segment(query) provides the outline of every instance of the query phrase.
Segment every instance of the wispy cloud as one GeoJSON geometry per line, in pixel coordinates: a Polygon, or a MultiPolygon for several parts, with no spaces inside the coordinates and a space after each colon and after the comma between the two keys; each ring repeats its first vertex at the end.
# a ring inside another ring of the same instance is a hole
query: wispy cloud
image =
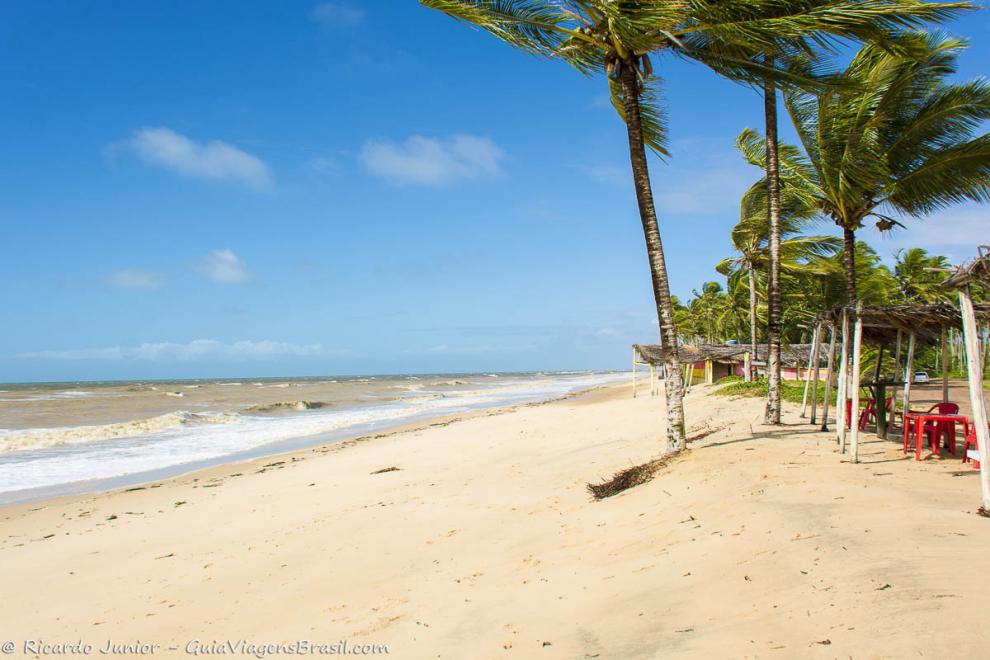
{"type": "Polygon", "coordinates": [[[243,283],[251,280],[252,276],[241,259],[231,249],[221,249],[213,251],[199,262],[196,266],[196,270],[214,282],[230,284],[235,283],[243,283]]]}
{"type": "Polygon", "coordinates": [[[361,163],[369,172],[396,183],[437,186],[485,177],[497,176],[502,173],[501,164],[505,156],[504,151],[488,138],[469,135],[459,135],[446,139],[412,136],[400,144],[387,141],[367,141],[360,152],[361,163]]]}
{"type": "Polygon", "coordinates": [[[632,183],[632,176],[628,165],[624,166],[614,163],[606,163],[578,164],[577,169],[596,181],[613,185],[626,185],[631,187],[632,183]]]}
{"type": "Polygon", "coordinates": [[[163,274],[151,271],[136,269],[122,269],[111,273],[106,279],[107,284],[116,288],[146,290],[152,290],[161,288],[165,283],[166,278],[163,274]]]}
{"type": "Polygon", "coordinates": [[[908,218],[903,220],[906,229],[896,231],[890,237],[890,242],[896,249],[901,248],[921,246],[930,251],[944,254],[957,263],[976,257],[976,245],[987,243],[987,238],[990,234],[990,208],[973,203],[968,203],[944,210],[925,218],[908,218]]]}
{"type": "Polygon", "coordinates": [[[207,358],[240,359],[259,359],[281,356],[309,356],[333,354],[337,352],[327,350],[320,344],[298,344],[268,340],[245,340],[228,343],[210,339],[199,339],[184,343],[169,342],[145,343],[134,346],[121,346],[42,351],[21,353],[14,357],[25,359],[67,360],[102,360],[111,361],[132,360],[155,361],[186,361],[207,358]]]}
{"type": "Polygon", "coordinates": [[[365,18],[364,10],[346,3],[336,2],[321,2],[314,6],[310,13],[310,18],[324,27],[352,27],[363,22],[365,18]]]}
{"type": "Polygon", "coordinates": [[[122,148],[135,153],[146,163],[164,168],[190,178],[205,180],[237,182],[258,191],[272,190],[273,180],[269,167],[259,158],[227,143],[217,140],[201,143],[165,127],[146,127],[138,130],[125,142],[113,146],[114,150],[122,148]]]}
{"type": "Polygon", "coordinates": [[[760,170],[747,164],[734,148],[734,139],[727,137],[692,137],[673,141],[670,148],[672,162],[676,167],[659,166],[652,169],[655,181],[655,196],[658,210],[663,213],[686,214],[702,214],[731,213],[731,217],[737,217],[739,200],[745,191],[762,176],[760,170]]]}
{"type": "Polygon", "coordinates": [[[314,157],[309,160],[307,164],[310,171],[320,176],[330,176],[338,174],[340,169],[339,163],[336,159],[329,157],[314,157]]]}

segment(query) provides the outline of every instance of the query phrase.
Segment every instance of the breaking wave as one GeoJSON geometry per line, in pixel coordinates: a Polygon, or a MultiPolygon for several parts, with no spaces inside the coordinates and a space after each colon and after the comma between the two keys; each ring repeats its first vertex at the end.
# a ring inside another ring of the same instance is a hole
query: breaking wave
{"type": "Polygon", "coordinates": [[[235,413],[195,413],[184,411],[180,411],[140,420],[110,424],[24,430],[0,430],[0,451],[30,450],[85,442],[129,437],[159,432],[181,427],[217,424],[237,424],[243,420],[235,413]]]}
{"type": "Polygon", "coordinates": [[[320,409],[333,406],[334,404],[330,402],[312,401],[299,400],[295,401],[278,402],[267,404],[260,404],[249,407],[245,411],[258,413],[288,411],[303,411],[320,409]]]}

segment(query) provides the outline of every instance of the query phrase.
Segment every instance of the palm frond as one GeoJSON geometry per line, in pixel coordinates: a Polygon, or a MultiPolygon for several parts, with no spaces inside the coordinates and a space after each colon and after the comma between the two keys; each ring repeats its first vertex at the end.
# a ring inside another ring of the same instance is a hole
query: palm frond
{"type": "MultiPolygon", "coordinates": [[[[643,81],[638,99],[644,143],[659,156],[663,158],[669,157],[669,152],[667,148],[667,119],[665,114],[659,89],[660,81],[656,76],[652,76],[643,81]]],[[[619,117],[625,122],[624,101],[621,84],[609,77],[610,100],[619,117]]]]}

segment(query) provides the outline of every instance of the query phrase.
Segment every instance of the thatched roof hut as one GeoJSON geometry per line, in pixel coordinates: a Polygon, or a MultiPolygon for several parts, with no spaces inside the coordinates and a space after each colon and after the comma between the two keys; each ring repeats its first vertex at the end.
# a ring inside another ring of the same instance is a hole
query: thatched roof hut
{"type": "MultiPolygon", "coordinates": [[[[818,317],[824,324],[836,327],[840,327],[844,308],[850,320],[858,318],[862,320],[862,340],[871,344],[891,345],[895,342],[899,331],[905,337],[913,333],[919,343],[934,343],[940,338],[942,331],[950,328],[962,329],[962,317],[958,306],[945,303],[936,303],[925,305],[910,304],[864,307],[857,311],[854,307],[839,307],[821,312],[818,317]]],[[[990,304],[985,303],[974,304],[977,319],[986,322],[990,321],[990,304]]]]}
{"type": "MultiPolygon", "coordinates": [[[[677,349],[681,363],[696,363],[710,361],[729,364],[744,364],[746,353],[752,353],[752,346],[748,344],[704,344],[700,345],[682,345],[677,349]]],[[[812,344],[791,344],[782,347],[782,366],[795,367],[807,365],[811,352],[812,344]]],[[[663,350],[659,345],[644,345],[634,344],[633,347],[646,362],[656,367],[664,365],[663,350]]],[[[757,344],[756,354],[750,356],[754,365],[765,363],[768,352],[768,344],[757,344]]]]}

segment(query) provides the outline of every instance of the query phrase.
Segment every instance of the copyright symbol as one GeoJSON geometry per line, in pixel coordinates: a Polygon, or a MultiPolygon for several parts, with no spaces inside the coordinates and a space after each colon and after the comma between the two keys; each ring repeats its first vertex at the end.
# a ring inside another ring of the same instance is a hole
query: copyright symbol
{"type": "Polygon", "coordinates": [[[5,654],[11,654],[15,652],[16,646],[13,641],[7,641],[0,646],[0,650],[5,654]]]}

